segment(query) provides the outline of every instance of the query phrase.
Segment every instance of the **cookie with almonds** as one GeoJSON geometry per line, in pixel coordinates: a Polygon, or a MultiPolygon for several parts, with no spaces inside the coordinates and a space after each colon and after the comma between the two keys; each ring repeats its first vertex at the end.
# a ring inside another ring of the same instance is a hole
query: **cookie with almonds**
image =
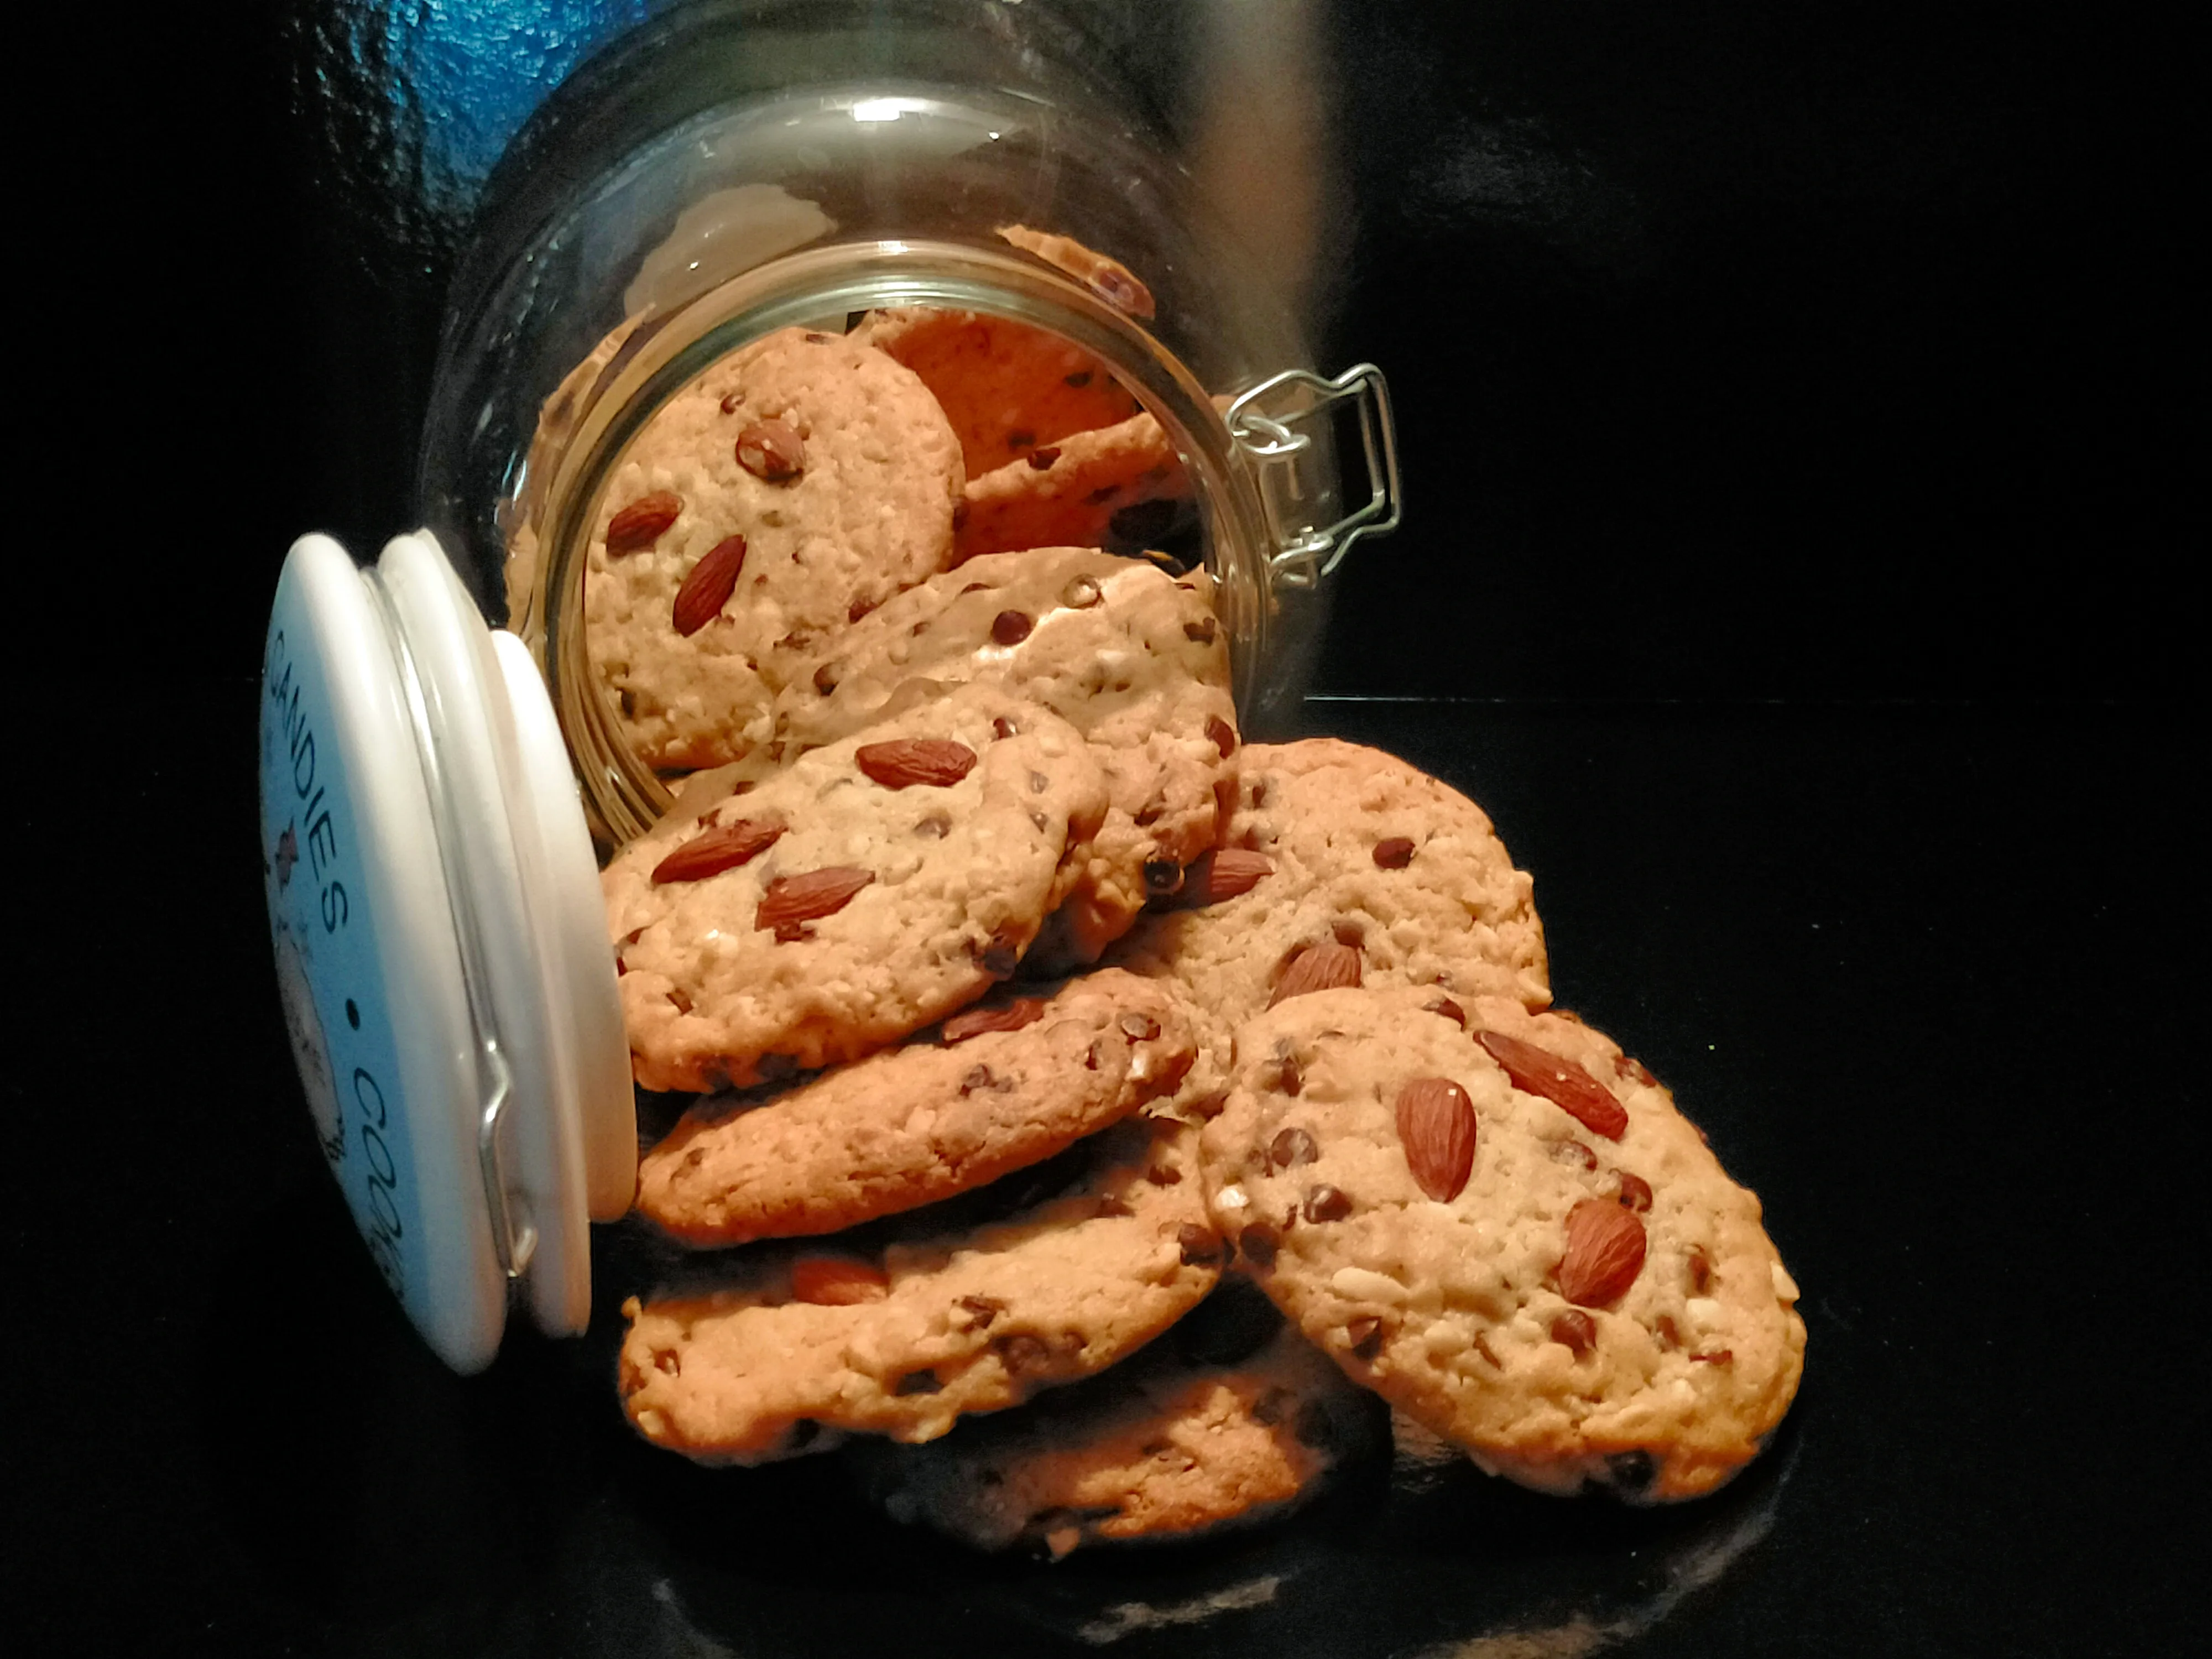
{"type": "Polygon", "coordinates": [[[1165,431],[1152,415],[1139,414],[1109,428],[1070,434],[968,481],[955,533],[956,559],[963,562],[988,553],[1060,545],[1097,546],[1127,554],[1164,544],[1182,523],[1193,495],[1189,477],[1165,431]]]}
{"type": "Polygon", "coordinates": [[[898,717],[805,756],[744,793],[687,790],[684,808],[621,850],[602,874],[635,1078],[647,1088],[706,1092],[856,1059],[945,1017],[1012,975],[1045,918],[1074,884],[1106,809],[1105,784],[1089,744],[1056,715],[988,686],[968,686],[917,705],[898,717]]]}
{"type": "Polygon", "coordinates": [[[934,398],[914,374],[883,353],[848,337],[793,329],[769,335],[715,363],[654,413],[625,453],[601,499],[586,557],[584,623],[593,672],[618,725],[642,759],[659,768],[702,768],[738,757],[764,740],[774,694],[847,619],[949,564],[953,520],[963,476],[957,441],[934,398]]]}
{"type": "Polygon", "coordinates": [[[985,313],[927,307],[901,307],[871,313],[852,337],[879,349],[915,374],[938,400],[960,442],[968,477],[979,477],[1078,433],[1115,425],[1137,414],[1139,403],[1097,357],[1059,336],[1033,325],[985,313]]]}
{"type": "Polygon", "coordinates": [[[963,1193],[1048,1157],[1171,1093],[1190,1066],[1194,1048],[1187,1018],[1159,987],[1127,974],[1106,969],[1084,979],[980,1002],[947,1018],[935,1034],[833,1069],[769,1099],[722,1096],[700,1103],[640,1164],[636,1203],[641,1212],[690,1246],[707,1247],[829,1232],[963,1193]]]}
{"type": "Polygon", "coordinates": [[[1547,961],[1529,876],[1516,869],[1483,810],[1448,786],[1389,754],[1328,738],[1248,746],[1241,752],[1239,797],[1218,852],[1191,873],[1173,902],[1135,927],[1110,958],[1140,973],[1173,977],[1230,1028],[1287,996],[1346,983],[1437,985],[1455,994],[1506,994],[1534,1008],[1549,1002],[1547,961]]]}
{"type": "Polygon", "coordinates": [[[868,1432],[915,1443],[945,1435],[961,1414],[997,1411],[1106,1369],[1164,1332],[1215,1286],[1226,1251],[1204,1218],[1193,1129],[1174,1120],[1138,1116],[1078,1146],[1090,1168],[1073,1188],[999,1224],[925,1236],[861,1259],[762,1246],[721,1269],[728,1283],[624,1304],[629,1325],[618,1359],[618,1385],[629,1420],[647,1439],[704,1462],[754,1463],[828,1448],[848,1432],[868,1432]]]}
{"type": "Polygon", "coordinates": [[[1789,1408],[1801,1374],[1806,1329],[1794,1306],[1799,1293],[1762,1227],[1759,1200],[1730,1179],[1667,1092],[1611,1041],[1565,1015],[1528,1012],[1516,1000],[1397,988],[1325,990],[1288,1000],[1239,1029],[1234,1085],[1201,1142],[1210,1212],[1272,1298],[1351,1376],[1494,1473],[1540,1490],[1568,1493],[1596,1483],[1638,1503],[1692,1498],[1722,1485],[1753,1457],[1789,1408]]]}
{"type": "Polygon", "coordinates": [[[1178,579],[1152,565],[1086,548],[1057,547],[976,559],[898,596],[842,632],[805,678],[777,698],[777,738],[795,749],[836,740],[881,715],[908,682],[989,683],[1053,710],[1088,738],[1106,775],[1110,807],[1068,903],[1056,915],[1038,953],[1055,970],[1089,962],[1132,924],[1152,893],[1179,884],[1182,868],[1214,843],[1236,775],[1237,736],[1226,639],[1212,610],[1212,583],[1202,572],[1178,579]]]}
{"type": "Polygon", "coordinates": [[[1212,1297],[1138,1355],[1091,1381],[1047,1395],[1026,1407],[963,1424],[946,1437],[917,1448],[860,1441],[848,1449],[870,1496],[901,1522],[922,1524],[986,1551],[1024,1547],[1059,1559],[1079,1546],[1178,1541],[1281,1516],[1315,1497],[1338,1466],[1382,1442],[1382,1411],[1234,1275],[1212,1297]]]}

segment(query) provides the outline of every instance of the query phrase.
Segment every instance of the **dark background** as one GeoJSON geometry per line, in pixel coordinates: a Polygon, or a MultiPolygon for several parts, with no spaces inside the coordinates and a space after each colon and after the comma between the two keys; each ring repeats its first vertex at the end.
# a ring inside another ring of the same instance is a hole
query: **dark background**
{"type": "MultiPolygon", "coordinates": [[[[1408,523],[1346,564],[1308,726],[1392,746],[1478,796],[1538,883],[1561,998],[1645,1056],[1754,1188],[1808,1298],[1808,1381],[1776,1455],[1713,1507],[1654,1518],[1468,1489],[1346,1503],[1271,1540],[1038,1575],[902,1539],[806,1469],[707,1477],[631,1443],[611,1405],[604,1337],[562,1348],[517,1334],[488,1378],[446,1376],[386,1306],[313,1149],[277,1018],[252,842],[253,678],[274,571],[295,533],[328,527],[365,551],[410,522],[411,462],[445,281],[491,131],[433,155],[355,127],[316,70],[405,79],[409,36],[458,11],[301,1],[192,9],[85,7],[18,70],[64,99],[21,185],[19,339],[34,430],[20,449],[18,636],[28,647],[9,908],[30,984],[9,1074],[4,1620],[12,1651],[240,1654],[1060,1652],[1102,1608],[1177,1601],[1273,1573],[1276,1599],[1109,1650],[1415,1655],[1508,1631],[1574,1632],[1637,1654],[2135,1654],[2179,1649],[2203,1480],[2203,1030],[2201,617],[2180,538],[2202,477],[2200,331],[2181,318],[2181,250],[2200,207],[2160,20],[1965,4],[1340,3],[1328,30],[1344,178],[1322,366],[1381,362],[1400,403],[1408,523]]],[[[1090,7],[1176,120],[1185,10],[1090,7]]],[[[546,3],[542,67],[629,6],[546,3]]]]}

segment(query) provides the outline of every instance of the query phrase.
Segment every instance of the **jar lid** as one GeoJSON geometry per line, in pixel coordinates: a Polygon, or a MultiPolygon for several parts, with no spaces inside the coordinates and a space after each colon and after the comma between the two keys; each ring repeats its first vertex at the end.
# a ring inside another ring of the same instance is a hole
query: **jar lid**
{"type": "Polygon", "coordinates": [[[550,701],[525,647],[486,627],[434,541],[422,534],[393,540],[374,568],[362,569],[330,538],[310,535],[293,545],[278,584],[264,658],[261,720],[261,797],[265,886],[286,1018],[319,1141],[380,1272],[430,1346],[459,1370],[481,1370],[497,1349],[510,1280],[547,1332],[580,1334],[590,1316],[588,1220],[623,1214],[635,1187],[635,1132],[625,1041],[590,840],[550,701]]]}

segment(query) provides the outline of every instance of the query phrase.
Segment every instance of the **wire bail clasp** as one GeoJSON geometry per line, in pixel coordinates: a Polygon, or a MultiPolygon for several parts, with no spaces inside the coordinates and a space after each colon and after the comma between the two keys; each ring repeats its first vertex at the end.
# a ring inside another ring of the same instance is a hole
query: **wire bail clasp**
{"type": "Polygon", "coordinates": [[[1389,533],[1401,521],[1401,500],[1395,428],[1387,383],[1378,367],[1363,362],[1331,379],[1297,368],[1277,374],[1235,398],[1224,413],[1227,427],[1259,487],[1275,550],[1268,556],[1278,585],[1309,588],[1334,570],[1360,537],[1389,533]],[[1315,429],[1331,434],[1337,406],[1348,401],[1357,417],[1368,483],[1366,503],[1322,528],[1312,522],[1319,507],[1345,499],[1334,468],[1333,444],[1315,444],[1315,429]]]}

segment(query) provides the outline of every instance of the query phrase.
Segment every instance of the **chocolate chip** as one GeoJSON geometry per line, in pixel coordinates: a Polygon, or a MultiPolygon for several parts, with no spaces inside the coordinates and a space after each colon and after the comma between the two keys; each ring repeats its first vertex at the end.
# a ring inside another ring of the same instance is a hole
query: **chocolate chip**
{"type": "Polygon", "coordinates": [[[986,972],[995,980],[1003,980],[1012,977],[1018,964],[1018,951],[1011,945],[994,945],[982,953],[979,962],[986,972]]]}
{"type": "Polygon", "coordinates": [[[952,526],[956,532],[963,527],[968,520],[970,511],[969,502],[963,500],[955,504],[952,512],[952,526]]]}
{"type": "Polygon", "coordinates": [[[1017,1376],[1038,1370],[1050,1362],[1050,1350],[1040,1338],[1026,1333],[1015,1333],[994,1340],[991,1346],[1010,1374],[1017,1376]]]}
{"type": "Polygon", "coordinates": [[[1643,1178],[1624,1170],[1620,1175],[1619,1203],[1633,1212],[1644,1212],[1650,1208],[1653,1197],[1652,1188],[1643,1178]]]}
{"type": "Polygon", "coordinates": [[[1295,1397],[1288,1388],[1275,1386],[1268,1389],[1256,1400],[1252,1408],[1253,1418],[1263,1425],[1272,1425],[1280,1420],[1295,1397]]]}
{"type": "Polygon", "coordinates": [[[1182,1265],[1190,1266],[1213,1266],[1219,1261],[1224,1253],[1220,1238],[1208,1228],[1194,1223],[1184,1223],[1178,1228],[1177,1237],[1182,1265]]]}
{"type": "Polygon", "coordinates": [[[733,414],[744,404],[745,392],[741,389],[726,393],[720,401],[720,411],[725,415],[733,414]]]}
{"type": "Polygon", "coordinates": [[[1040,794],[1046,793],[1050,786],[1050,779],[1043,773],[1033,770],[1029,774],[1029,785],[1032,793],[1040,794]]]}
{"type": "Polygon", "coordinates": [[[992,626],[992,636],[995,642],[1002,646],[1009,647],[1018,644],[1029,636],[1034,627],[1033,619],[1022,611],[1009,609],[1000,612],[994,617],[992,626]]]}
{"type": "Polygon", "coordinates": [[[1439,996],[1425,1005],[1425,1011],[1449,1019],[1463,1029],[1468,1022],[1464,1009],[1451,998],[1439,996]]]}
{"type": "Polygon", "coordinates": [[[819,695],[829,696],[834,691],[838,682],[838,668],[836,664],[824,663],[817,668],[812,678],[813,685],[819,695]]]}
{"type": "Polygon", "coordinates": [[[1254,1223],[1244,1229],[1238,1239],[1238,1246],[1246,1258],[1255,1267],[1264,1270],[1273,1267],[1279,1249],[1279,1237],[1273,1228],[1264,1223],[1254,1223]]]}
{"type": "Polygon", "coordinates": [[[848,623],[856,623],[871,613],[879,604],[878,600],[863,596],[854,599],[848,606],[848,623]]]}
{"type": "Polygon", "coordinates": [[[1549,1149],[1550,1154],[1555,1160],[1589,1170],[1597,1168],[1597,1158],[1591,1149],[1578,1141],[1570,1139],[1552,1144],[1549,1149]]]}
{"type": "Polygon", "coordinates": [[[1125,1218],[1134,1214],[1134,1210],[1127,1202],[1115,1195],[1107,1194],[1100,1197],[1094,1202],[1093,1217],[1103,1218],[1125,1218]]]}
{"type": "Polygon", "coordinates": [[[1340,1188],[1327,1184],[1319,1184],[1308,1190],[1303,1204],[1303,1213],[1307,1221],[1316,1224],[1332,1222],[1344,1218],[1352,1210],[1352,1200],[1340,1188]]]}
{"type": "Polygon", "coordinates": [[[677,1010],[679,1014],[690,1014],[693,1010],[693,1002],[684,992],[678,988],[670,990],[666,994],[666,999],[677,1010]]]}
{"type": "Polygon", "coordinates": [[[896,1380],[893,1389],[894,1395],[901,1397],[921,1395],[933,1395],[942,1390],[943,1383],[933,1370],[924,1370],[906,1374],[896,1380]]]}
{"type": "Polygon", "coordinates": [[[1551,1339],[1566,1346],[1578,1358],[1585,1354],[1594,1346],[1596,1337],[1596,1323],[1590,1315],[1578,1309],[1567,1309],[1554,1317],[1550,1328],[1551,1339]]]}
{"type": "Polygon", "coordinates": [[[1041,471],[1048,470],[1060,457],[1061,451],[1058,447],[1045,447],[1035,450],[1027,457],[1028,464],[1033,470],[1041,471]]]}
{"type": "Polygon", "coordinates": [[[1294,1127],[1283,1129],[1274,1137],[1268,1147],[1267,1160],[1272,1168],[1278,1170],[1286,1169],[1316,1161],[1319,1155],[1319,1148],[1313,1136],[1304,1129],[1294,1127]]]}
{"type": "Polygon", "coordinates": [[[1372,851],[1372,861],[1380,868],[1395,870],[1406,868],[1409,865],[1415,850],[1415,844],[1409,837],[1393,837],[1377,842],[1372,851]]]}
{"type": "Polygon", "coordinates": [[[964,1097],[973,1092],[992,1087],[994,1081],[994,1075],[987,1066],[978,1065],[970,1069],[963,1077],[959,1088],[960,1094],[964,1097]]]}
{"type": "Polygon", "coordinates": [[[994,718],[993,729],[994,737],[1000,739],[1009,738],[1018,734],[1018,729],[1014,721],[1004,715],[994,718]]]}
{"type": "Polygon", "coordinates": [[[1225,759],[1234,753],[1237,746],[1237,737],[1233,728],[1218,716],[1208,717],[1205,728],[1206,735],[1214,743],[1220,756],[1225,759]]]}
{"type": "Polygon", "coordinates": [[[806,343],[826,344],[831,342],[832,337],[823,333],[810,331],[804,336],[806,343]]]}
{"type": "Polygon", "coordinates": [[[1063,383],[1072,388],[1081,389],[1088,386],[1093,378],[1093,372],[1086,369],[1070,373],[1063,377],[1063,383]]]}
{"type": "Polygon", "coordinates": [[[1155,897],[1167,896],[1177,892],[1182,885],[1184,872],[1182,866],[1172,859],[1154,859],[1146,861],[1144,866],[1144,876],[1148,894],[1155,897]]]}
{"type": "Polygon", "coordinates": [[[925,839],[941,839],[948,833],[951,826],[949,818],[941,815],[931,815],[918,821],[915,827],[915,834],[925,839]]]}
{"type": "Polygon", "coordinates": [[[1657,1473],[1656,1463],[1650,1452],[1640,1449],[1609,1454],[1605,1460],[1612,1483],[1625,1492],[1641,1492],[1651,1484],[1657,1473]]]}
{"type": "Polygon", "coordinates": [[[1350,1321],[1346,1327],[1346,1334],[1352,1355],[1363,1359],[1371,1359],[1380,1350],[1383,1338],[1382,1322],[1376,1316],[1362,1316],[1350,1321]]]}
{"type": "Polygon", "coordinates": [[[1195,643],[1210,644],[1215,641],[1218,632],[1218,624],[1215,618],[1207,617],[1184,625],[1183,631],[1188,638],[1195,643]]]}
{"type": "Polygon", "coordinates": [[[1179,1184],[1182,1178],[1180,1171],[1171,1165],[1160,1164],[1151,1166],[1146,1172],[1146,1179],[1152,1184],[1164,1187],[1179,1184]]]}
{"type": "Polygon", "coordinates": [[[1703,1296],[1709,1288],[1711,1271],[1710,1257],[1702,1246],[1692,1246],[1687,1254],[1687,1262],[1693,1294],[1703,1296]]]}

